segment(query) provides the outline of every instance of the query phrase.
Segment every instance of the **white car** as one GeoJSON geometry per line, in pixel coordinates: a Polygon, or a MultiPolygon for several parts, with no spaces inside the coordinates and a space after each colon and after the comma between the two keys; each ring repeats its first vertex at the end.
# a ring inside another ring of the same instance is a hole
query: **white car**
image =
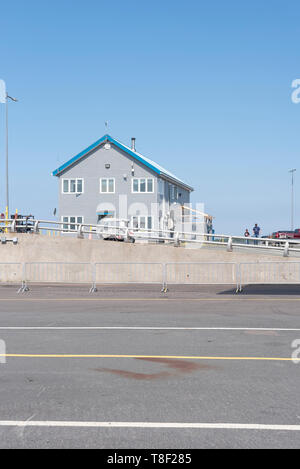
{"type": "Polygon", "coordinates": [[[133,243],[135,242],[134,233],[129,227],[129,220],[124,219],[108,218],[103,218],[99,224],[96,230],[98,234],[100,239],[116,241],[123,241],[133,243]]]}

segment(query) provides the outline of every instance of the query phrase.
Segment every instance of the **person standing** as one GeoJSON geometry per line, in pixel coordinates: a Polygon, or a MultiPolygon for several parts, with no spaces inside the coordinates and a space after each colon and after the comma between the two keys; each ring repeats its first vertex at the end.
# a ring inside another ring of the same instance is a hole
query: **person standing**
{"type": "MultiPolygon", "coordinates": [[[[246,229],[244,235],[244,237],[248,238],[249,236],[250,238],[250,234],[248,230],[248,229],[246,229]]],[[[249,244],[249,240],[247,238],[246,243],[247,244],[249,244]]]]}
{"type": "MultiPolygon", "coordinates": [[[[260,233],[260,226],[259,228],[258,224],[254,224],[256,225],[253,228],[253,233],[255,238],[258,238],[260,233]]],[[[256,244],[257,246],[258,242],[256,240],[254,244],[256,244]]]]}

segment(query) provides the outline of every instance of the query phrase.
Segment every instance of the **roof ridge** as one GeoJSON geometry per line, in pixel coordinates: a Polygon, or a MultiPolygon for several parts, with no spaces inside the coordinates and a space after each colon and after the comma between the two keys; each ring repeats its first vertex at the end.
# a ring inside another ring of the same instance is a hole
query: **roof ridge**
{"type": "Polygon", "coordinates": [[[193,191],[193,188],[178,178],[173,174],[164,168],[154,161],[140,153],[132,149],[128,146],[119,141],[108,134],[105,135],[92,144],[69,160],[61,166],[52,172],[52,176],[59,176],[61,172],[65,171],[68,167],[74,164],[93,150],[102,144],[106,141],[109,141],[117,146],[124,151],[128,153],[135,158],[158,174],[166,178],[169,178],[175,181],[180,185],[185,186],[188,190],[193,191]]]}

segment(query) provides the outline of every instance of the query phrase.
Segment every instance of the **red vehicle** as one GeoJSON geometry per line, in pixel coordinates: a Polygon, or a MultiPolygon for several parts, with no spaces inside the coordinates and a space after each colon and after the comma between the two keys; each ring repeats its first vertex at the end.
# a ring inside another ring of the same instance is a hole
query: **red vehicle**
{"type": "Polygon", "coordinates": [[[294,237],[294,232],[292,231],[279,231],[272,233],[272,238],[279,239],[293,239],[294,237]]]}
{"type": "Polygon", "coordinates": [[[279,231],[272,233],[272,238],[279,239],[300,239],[300,229],[297,229],[293,231],[279,231]]]}

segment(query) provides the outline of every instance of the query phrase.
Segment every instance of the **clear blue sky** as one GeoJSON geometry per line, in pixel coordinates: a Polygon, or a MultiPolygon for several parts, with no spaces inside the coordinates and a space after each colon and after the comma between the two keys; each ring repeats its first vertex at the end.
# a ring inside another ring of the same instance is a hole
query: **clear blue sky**
{"type": "MultiPolygon", "coordinates": [[[[258,0],[247,1],[155,0],[150,1],[122,0],[12,0],[1,3],[0,26],[0,77],[6,81],[8,92],[21,101],[10,104],[10,178],[11,208],[24,213],[33,212],[36,217],[50,218],[57,203],[57,179],[51,176],[52,170],[105,134],[104,121],[109,121],[109,134],[128,144],[132,136],[137,137],[137,150],[161,164],[194,187],[193,202],[204,202],[207,211],[215,216],[215,231],[241,233],[258,222],[266,235],[272,230],[290,228],[290,168],[298,168],[296,175],[296,208],[295,225],[300,228],[300,164],[300,106],[291,102],[291,82],[300,76],[300,5],[298,1],[258,0]]],[[[3,211],[5,191],[4,106],[0,104],[0,206],[3,211]]]]}

